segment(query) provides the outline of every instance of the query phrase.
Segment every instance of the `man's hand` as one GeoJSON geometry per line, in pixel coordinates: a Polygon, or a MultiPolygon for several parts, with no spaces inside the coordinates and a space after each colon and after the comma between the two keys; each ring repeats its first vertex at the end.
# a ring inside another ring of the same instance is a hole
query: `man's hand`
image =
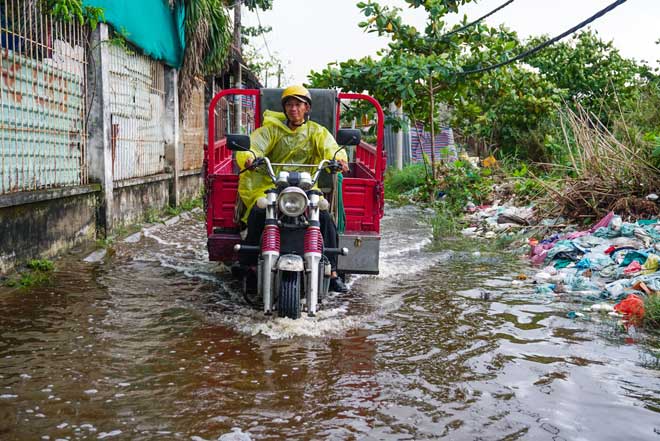
{"type": "Polygon", "coordinates": [[[346,173],[347,172],[349,171],[349,167],[347,161],[342,159],[339,159],[338,161],[342,168],[342,172],[346,173]]]}
{"type": "Polygon", "coordinates": [[[250,156],[245,160],[244,165],[244,169],[248,169],[253,163],[254,162],[254,158],[251,156],[250,156]]]}

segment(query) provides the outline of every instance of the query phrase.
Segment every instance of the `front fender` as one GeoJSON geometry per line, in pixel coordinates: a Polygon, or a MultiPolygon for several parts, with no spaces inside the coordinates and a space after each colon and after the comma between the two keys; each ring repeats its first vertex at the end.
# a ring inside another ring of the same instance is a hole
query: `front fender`
{"type": "Polygon", "coordinates": [[[304,261],[302,257],[297,255],[291,254],[287,254],[279,257],[276,266],[277,269],[282,271],[299,272],[304,271],[304,261]]]}

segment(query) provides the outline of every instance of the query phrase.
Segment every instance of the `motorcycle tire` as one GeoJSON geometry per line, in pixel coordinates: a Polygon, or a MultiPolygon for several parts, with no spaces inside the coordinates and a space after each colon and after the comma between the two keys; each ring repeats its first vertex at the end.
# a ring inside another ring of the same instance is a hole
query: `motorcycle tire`
{"type": "Polygon", "coordinates": [[[297,319],[301,317],[300,294],[301,289],[300,276],[298,272],[283,271],[281,274],[281,278],[278,299],[277,301],[278,317],[287,317],[293,319],[297,319]]]}

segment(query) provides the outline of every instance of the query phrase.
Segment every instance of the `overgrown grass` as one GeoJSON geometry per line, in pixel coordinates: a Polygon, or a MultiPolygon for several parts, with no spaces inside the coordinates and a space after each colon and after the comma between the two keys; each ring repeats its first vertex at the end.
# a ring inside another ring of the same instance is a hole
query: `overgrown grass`
{"type": "Polygon", "coordinates": [[[462,213],[458,213],[446,205],[442,203],[435,208],[435,212],[430,221],[432,232],[433,240],[437,241],[445,237],[456,236],[465,226],[462,213]]]}
{"type": "Polygon", "coordinates": [[[543,183],[546,193],[542,205],[549,216],[564,215],[572,218],[587,217],[598,218],[610,211],[634,217],[642,217],[659,214],[658,207],[643,198],[651,192],[658,192],[660,188],[657,178],[660,174],[660,170],[654,161],[652,145],[650,141],[639,140],[642,136],[634,136],[629,129],[624,136],[620,130],[617,136],[578,104],[576,110],[566,109],[562,114],[561,120],[565,143],[569,159],[569,164],[555,166],[559,170],[563,170],[565,178],[553,184],[543,183]]]}
{"type": "Polygon", "coordinates": [[[463,217],[465,205],[469,202],[480,204],[489,200],[492,192],[491,170],[475,168],[468,162],[458,161],[454,163],[440,166],[437,171],[437,179],[428,178],[424,164],[411,164],[401,170],[389,169],[385,179],[385,198],[402,203],[414,203],[434,207],[435,213],[429,221],[434,239],[456,235],[465,225],[463,217]]]}
{"type": "Polygon", "coordinates": [[[492,202],[494,181],[493,177],[493,170],[489,168],[478,168],[473,166],[467,161],[459,161],[453,163],[441,166],[438,171],[438,189],[449,209],[456,213],[462,213],[466,205],[470,202],[479,205],[492,202]]]}
{"type": "Polygon", "coordinates": [[[405,201],[409,202],[411,199],[416,200],[415,196],[422,193],[422,188],[426,186],[427,181],[425,168],[422,163],[406,165],[402,170],[398,170],[392,167],[387,170],[385,178],[384,190],[386,199],[396,201],[405,201]]]}
{"type": "Polygon", "coordinates": [[[54,268],[54,264],[52,261],[44,259],[34,259],[29,261],[26,265],[28,269],[35,271],[48,272],[52,271],[54,268]]]}
{"type": "Polygon", "coordinates": [[[202,197],[197,197],[199,198],[195,198],[182,201],[177,207],[168,206],[163,213],[170,216],[175,216],[185,212],[193,210],[195,208],[200,208],[203,206],[202,197]]]}
{"type": "Polygon", "coordinates": [[[146,212],[144,218],[145,222],[150,223],[158,223],[161,218],[161,211],[155,208],[149,208],[146,212]]]}
{"type": "Polygon", "coordinates": [[[645,312],[643,324],[647,328],[658,330],[660,330],[660,293],[655,293],[646,297],[644,304],[645,312]]]}
{"type": "Polygon", "coordinates": [[[139,227],[133,226],[122,225],[115,228],[112,234],[104,238],[96,240],[96,244],[97,248],[110,248],[115,242],[118,238],[123,237],[127,235],[139,227]]]}
{"type": "Polygon", "coordinates": [[[52,261],[45,259],[35,259],[28,261],[25,265],[25,270],[19,272],[15,275],[7,279],[4,283],[6,286],[24,289],[32,287],[44,285],[50,282],[54,268],[54,264],[52,261]]]}

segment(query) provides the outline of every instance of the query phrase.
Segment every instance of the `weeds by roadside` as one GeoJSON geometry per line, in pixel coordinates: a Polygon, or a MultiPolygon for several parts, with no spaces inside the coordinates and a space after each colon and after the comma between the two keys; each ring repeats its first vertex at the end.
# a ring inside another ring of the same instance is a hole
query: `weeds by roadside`
{"type": "Polygon", "coordinates": [[[181,202],[177,207],[168,206],[164,211],[164,214],[170,216],[176,216],[181,214],[181,213],[193,210],[195,208],[202,208],[203,205],[201,197],[190,199],[181,202]]]}
{"type": "Polygon", "coordinates": [[[648,295],[645,300],[644,305],[645,312],[644,317],[644,324],[647,328],[660,329],[660,293],[653,293],[655,294],[648,295]]]}
{"type": "Polygon", "coordinates": [[[45,259],[35,259],[28,261],[25,265],[25,269],[8,278],[4,281],[4,285],[8,287],[26,289],[32,287],[44,285],[50,282],[55,267],[52,261],[45,259]]]}
{"type": "Polygon", "coordinates": [[[401,170],[396,170],[392,168],[388,169],[385,179],[385,186],[384,191],[386,199],[400,203],[409,203],[415,201],[423,201],[426,197],[424,190],[427,186],[427,180],[424,165],[420,163],[408,165],[401,170]]]}
{"type": "Polygon", "coordinates": [[[446,205],[440,204],[435,209],[435,213],[430,219],[430,223],[432,230],[433,240],[436,241],[444,237],[457,235],[464,226],[464,221],[462,215],[457,213],[446,205]]]}
{"type": "Polygon", "coordinates": [[[575,111],[568,109],[562,114],[562,126],[566,146],[570,161],[568,165],[557,165],[553,167],[564,170],[565,178],[553,183],[538,181],[547,192],[540,200],[540,204],[547,215],[562,215],[574,218],[585,217],[598,218],[610,211],[636,218],[659,215],[660,210],[656,204],[645,199],[647,195],[660,190],[660,184],[657,179],[660,174],[660,170],[654,161],[655,150],[652,150],[651,142],[629,142],[624,144],[598,120],[578,104],[575,111]]]}
{"type": "MultiPolygon", "coordinates": [[[[657,178],[660,173],[650,159],[639,165],[639,157],[645,150],[624,158],[627,147],[609,139],[610,145],[616,145],[610,151],[603,141],[580,152],[580,159],[573,153],[574,166],[529,165],[510,159],[495,162],[489,166],[475,167],[465,160],[440,166],[437,180],[430,182],[422,165],[410,166],[401,171],[389,170],[386,179],[389,199],[402,203],[412,203],[434,209],[429,219],[434,242],[445,246],[462,233],[470,237],[463,237],[461,241],[472,240],[473,230],[479,230],[478,226],[468,224],[465,215],[469,212],[480,212],[478,205],[493,205],[497,202],[514,202],[515,207],[534,206],[537,224],[529,225],[526,220],[512,213],[500,214],[496,221],[517,223],[521,228],[494,228],[486,233],[482,231],[478,239],[493,249],[506,249],[518,253],[529,253],[530,237],[550,237],[573,225],[574,230],[584,229],[593,224],[603,210],[612,211],[627,219],[638,219],[658,215],[658,204],[651,197],[645,200],[640,196],[659,190],[657,178]],[[622,183],[618,175],[619,160],[626,162],[625,169],[621,172],[627,181],[622,183]],[[579,195],[569,196],[577,188],[581,189],[579,195]],[[544,203],[543,210],[538,210],[539,203],[544,203]],[[547,209],[552,201],[554,209],[547,209]]],[[[646,310],[643,327],[652,332],[660,331],[660,294],[656,292],[643,296],[646,310]]],[[[472,216],[470,222],[478,222],[479,217],[472,216]]]]}

